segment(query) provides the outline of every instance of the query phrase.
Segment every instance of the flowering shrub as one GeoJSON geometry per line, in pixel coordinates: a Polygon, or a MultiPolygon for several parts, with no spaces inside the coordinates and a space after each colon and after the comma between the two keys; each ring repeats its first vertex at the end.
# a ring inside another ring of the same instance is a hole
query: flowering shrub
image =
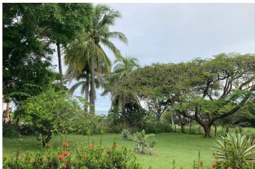
{"type": "Polygon", "coordinates": [[[55,169],[60,169],[64,168],[69,169],[81,169],[85,168],[94,169],[116,169],[120,168],[127,169],[141,169],[141,166],[136,161],[135,157],[131,151],[124,147],[119,148],[116,143],[113,143],[112,146],[106,147],[99,146],[91,144],[88,146],[77,145],[75,153],[68,151],[67,144],[62,144],[62,147],[58,148],[57,150],[53,150],[51,147],[47,147],[44,151],[33,154],[28,154],[22,155],[18,153],[17,154],[16,158],[4,156],[3,160],[3,168],[10,169],[32,169],[36,168],[55,169]]]}
{"type": "Polygon", "coordinates": [[[254,169],[255,167],[254,163],[255,159],[255,145],[250,138],[247,138],[246,136],[239,134],[229,134],[225,137],[222,137],[219,141],[218,139],[213,150],[215,159],[213,164],[211,164],[211,168],[222,169],[254,169]]]}

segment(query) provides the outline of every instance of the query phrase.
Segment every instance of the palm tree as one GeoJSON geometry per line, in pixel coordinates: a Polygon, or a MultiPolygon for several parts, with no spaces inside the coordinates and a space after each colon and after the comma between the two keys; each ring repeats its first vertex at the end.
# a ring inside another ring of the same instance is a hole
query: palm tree
{"type": "Polygon", "coordinates": [[[70,45],[68,47],[65,58],[66,63],[70,64],[70,68],[77,69],[80,73],[84,67],[88,66],[90,71],[90,102],[92,106],[90,108],[90,112],[93,113],[95,112],[95,78],[99,76],[100,74],[109,73],[111,67],[111,63],[107,55],[102,47],[102,45],[106,47],[112,51],[116,58],[121,58],[120,52],[114,44],[109,40],[113,39],[117,39],[127,44],[127,38],[123,33],[119,32],[109,32],[109,26],[113,26],[115,19],[122,17],[119,12],[110,8],[110,7],[103,5],[98,5],[94,7],[94,12],[92,16],[93,23],[92,26],[92,30],[83,34],[80,39],[78,39],[70,45]]]}
{"type": "Polygon", "coordinates": [[[125,57],[127,58],[122,58],[118,59],[114,62],[115,64],[113,71],[109,76],[105,78],[103,83],[104,90],[102,94],[103,96],[109,93],[111,93],[111,99],[112,103],[111,108],[115,114],[119,112],[121,109],[124,117],[124,123],[125,121],[125,106],[127,102],[128,101],[132,100],[136,100],[134,95],[130,93],[126,93],[122,90],[120,89],[119,91],[118,82],[126,77],[130,73],[134,70],[140,67],[136,58],[132,57],[125,57]]]}

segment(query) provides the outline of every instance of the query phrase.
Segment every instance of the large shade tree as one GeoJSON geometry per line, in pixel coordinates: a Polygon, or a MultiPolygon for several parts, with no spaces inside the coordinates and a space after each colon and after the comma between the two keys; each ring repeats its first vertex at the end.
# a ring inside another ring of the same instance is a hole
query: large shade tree
{"type": "Polygon", "coordinates": [[[95,78],[100,76],[100,74],[110,73],[111,63],[109,58],[105,52],[103,46],[111,50],[116,58],[121,58],[121,54],[120,52],[111,40],[112,39],[117,39],[127,44],[127,38],[123,33],[119,32],[112,32],[109,30],[109,26],[113,26],[116,19],[121,17],[119,12],[107,6],[103,5],[97,5],[94,7],[94,11],[92,15],[92,19],[93,21],[91,30],[82,34],[80,38],[78,38],[70,45],[68,47],[66,51],[65,60],[71,69],[76,69],[80,72],[84,71],[84,67],[89,67],[90,93],[89,99],[91,104],[90,108],[90,112],[93,113],[95,112],[95,78]]]}
{"type": "Polygon", "coordinates": [[[255,75],[255,59],[254,54],[248,54],[244,55],[238,54],[220,54],[211,59],[196,59],[190,62],[175,64],[159,65],[153,68],[149,67],[141,68],[148,71],[142,71],[139,69],[131,74],[129,78],[124,79],[118,84],[128,92],[136,92],[137,96],[143,99],[164,98],[163,101],[169,101],[168,105],[173,110],[177,112],[186,118],[194,120],[203,127],[205,133],[205,137],[211,137],[211,127],[215,121],[232,115],[241,111],[242,108],[248,104],[254,103],[255,75]],[[155,72],[161,72],[160,74],[156,74],[155,72]]]}

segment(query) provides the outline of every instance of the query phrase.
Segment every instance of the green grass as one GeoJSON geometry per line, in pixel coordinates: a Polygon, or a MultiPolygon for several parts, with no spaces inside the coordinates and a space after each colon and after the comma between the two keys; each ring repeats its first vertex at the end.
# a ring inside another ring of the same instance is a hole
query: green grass
{"type": "MultiPolygon", "coordinates": [[[[161,134],[156,134],[157,143],[154,148],[152,156],[148,155],[144,155],[136,154],[138,162],[146,169],[150,166],[154,169],[172,168],[173,160],[175,160],[176,165],[177,169],[182,167],[185,169],[192,169],[193,162],[198,159],[198,153],[201,152],[201,159],[206,167],[204,168],[209,168],[210,164],[213,162],[213,158],[211,148],[216,139],[212,138],[206,139],[199,135],[194,135],[174,133],[165,133],[161,134]]],[[[53,148],[60,146],[62,141],[67,141],[69,144],[70,151],[74,150],[76,143],[86,146],[90,143],[94,141],[94,144],[100,144],[101,135],[91,136],[89,141],[88,136],[76,135],[68,135],[66,136],[57,136],[51,141],[53,148]]],[[[102,135],[103,141],[103,146],[110,146],[115,140],[118,144],[118,146],[125,146],[131,149],[135,149],[135,142],[131,141],[125,141],[119,140],[118,135],[114,134],[106,134],[102,135]]],[[[40,151],[41,146],[37,140],[32,136],[28,136],[21,139],[23,139],[21,148],[21,152],[24,153],[40,151]]],[[[3,138],[3,154],[8,155],[15,156],[16,151],[18,147],[18,139],[3,138]]]]}

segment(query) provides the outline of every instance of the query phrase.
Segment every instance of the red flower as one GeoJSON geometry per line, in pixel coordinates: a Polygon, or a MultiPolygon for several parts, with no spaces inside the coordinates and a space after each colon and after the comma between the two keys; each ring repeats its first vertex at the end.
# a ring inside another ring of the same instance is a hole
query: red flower
{"type": "Polygon", "coordinates": [[[118,146],[117,143],[115,143],[111,145],[113,146],[111,147],[117,147],[118,146]]]}
{"type": "Polygon", "coordinates": [[[68,143],[67,142],[63,142],[62,145],[63,147],[67,147],[68,145],[68,143]]]}
{"type": "Polygon", "coordinates": [[[66,155],[70,154],[66,151],[63,152],[64,156],[68,156],[66,155]]]}
{"type": "Polygon", "coordinates": [[[63,164],[62,166],[63,168],[67,168],[66,164],[63,164]]]}
{"type": "Polygon", "coordinates": [[[214,168],[217,166],[213,163],[212,165],[211,163],[211,167],[214,168]]]}
{"type": "Polygon", "coordinates": [[[234,169],[232,167],[228,167],[227,169],[234,169]]]}
{"type": "Polygon", "coordinates": [[[230,141],[229,146],[232,146],[232,143],[230,141]]]}
{"type": "Polygon", "coordinates": [[[86,156],[86,154],[83,154],[84,159],[86,156]]]}
{"type": "Polygon", "coordinates": [[[93,148],[93,145],[91,144],[90,143],[89,148],[93,148]]]}
{"type": "Polygon", "coordinates": [[[63,155],[58,155],[58,158],[62,160],[64,157],[63,155]]]}

